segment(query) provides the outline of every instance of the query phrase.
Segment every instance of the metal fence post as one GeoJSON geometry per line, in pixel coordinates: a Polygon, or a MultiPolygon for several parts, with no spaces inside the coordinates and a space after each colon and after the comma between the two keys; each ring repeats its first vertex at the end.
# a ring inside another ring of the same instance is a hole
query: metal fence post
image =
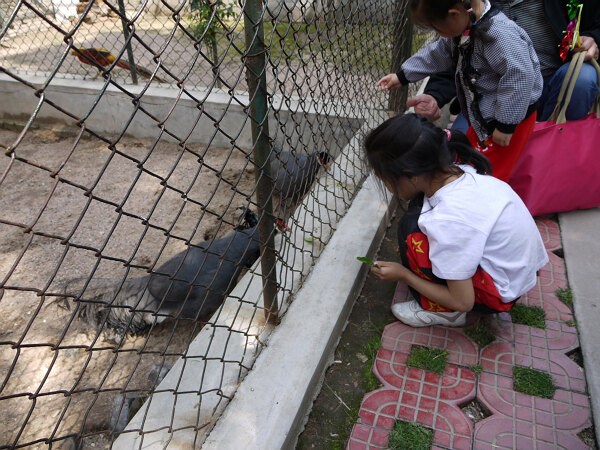
{"type": "Polygon", "coordinates": [[[127,51],[128,61],[130,66],[130,70],[133,84],[138,84],[138,80],[135,66],[133,53],[131,43],[129,39],[129,32],[127,24],[126,13],[124,4],[123,0],[118,0],[119,11],[121,16],[121,20],[123,31],[124,36],[127,47],[127,51]]]}
{"type": "MultiPolygon", "coordinates": [[[[394,74],[399,71],[404,60],[411,56],[413,28],[410,16],[410,10],[408,0],[396,0],[395,5],[394,35],[392,55],[392,65],[391,70],[394,74]]],[[[391,89],[389,98],[388,109],[392,111],[399,112],[404,110],[408,94],[408,87],[404,85],[401,89],[391,89]]]]}
{"type": "Polygon", "coordinates": [[[262,0],[247,0],[244,6],[244,22],[246,45],[245,66],[250,102],[249,106],[254,147],[254,154],[255,162],[260,170],[256,170],[257,198],[260,219],[259,228],[259,235],[261,243],[261,261],[265,315],[268,322],[278,323],[277,283],[275,267],[276,257],[274,246],[274,221],[272,201],[273,184],[271,174],[269,157],[270,153],[268,118],[268,106],[266,89],[264,29],[262,19],[262,0]]]}

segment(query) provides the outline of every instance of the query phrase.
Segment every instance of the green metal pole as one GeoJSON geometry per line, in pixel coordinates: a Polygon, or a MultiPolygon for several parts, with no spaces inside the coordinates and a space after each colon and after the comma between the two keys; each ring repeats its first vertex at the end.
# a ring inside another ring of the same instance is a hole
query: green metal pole
{"type": "Polygon", "coordinates": [[[269,159],[270,149],[268,119],[268,107],[266,85],[266,74],[264,34],[262,18],[263,0],[246,0],[244,7],[244,23],[247,52],[245,57],[246,75],[250,100],[250,113],[254,150],[255,162],[260,170],[256,170],[257,198],[260,220],[258,227],[261,244],[261,261],[265,315],[268,322],[273,323],[278,323],[277,283],[276,274],[276,255],[274,247],[274,221],[272,201],[273,184],[269,159]]]}
{"type": "Polygon", "coordinates": [[[135,66],[133,53],[131,43],[128,39],[129,39],[129,30],[127,25],[126,14],[125,8],[123,0],[118,0],[119,11],[120,11],[122,25],[125,42],[127,42],[127,53],[133,84],[138,84],[138,80],[136,71],[135,66]]]}
{"type": "MultiPolygon", "coordinates": [[[[391,72],[396,73],[399,71],[404,60],[411,56],[413,29],[413,25],[410,16],[409,7],[410,3],[406,0],[396,0],[395,5],[394,40],[392,54],[392,63],[391,72]]],[[[390,89],[388,109],[398,113],[406,109],[406,101],[408,97],[408,87],[404,85],[401,89],[390,89]]]]}

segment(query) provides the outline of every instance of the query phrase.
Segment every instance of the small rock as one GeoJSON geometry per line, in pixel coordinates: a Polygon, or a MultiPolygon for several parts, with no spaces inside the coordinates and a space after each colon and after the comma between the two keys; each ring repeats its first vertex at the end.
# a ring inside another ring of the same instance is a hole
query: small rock
{"type": "Polygon", "coordinates": [[[368,357],[361,353],[356,353],[357,358],[363,363],[366,363],[364,362],[368,361],[368,357]]]}
{"type": "Polygon", "coordinates": [[[76,440],[72,437],[68,437],[70,438],[65,439],[62,444],[60,448],[62,449],[60,450],[77,450],[79,447],[76,440]]]}

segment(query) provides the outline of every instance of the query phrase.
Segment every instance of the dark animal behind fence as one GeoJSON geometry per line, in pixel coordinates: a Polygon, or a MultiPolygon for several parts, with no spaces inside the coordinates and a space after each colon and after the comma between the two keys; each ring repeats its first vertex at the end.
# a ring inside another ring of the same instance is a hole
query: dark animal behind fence
{"type": "MultiPolygon", "coordinates": [[[[153,273],[144,277],[128,279],[123,281],[105,280],[94,281],[94,285],[88,286],[78,299],[72,301],[77,309],[76,316],[97,328],[106,327],[133,333],[139,332],[154,322],[158,323],[168,318],[184,319],[203,321],[208,319],[221,305],[234,287],[242,269],[251,266],[260,256],[257,225],[251,228],[235,230],[218,240],[202,242],[177,254],[164,263],[153,273]]],[[[65,287],[65,294],[73,296],[73,285],[81,285],[81,280],[76,280],[65,287]]]]}
{"type": "Polygon", "coordinates": [[[292,213],[297,203],[307,194],[314,182],[321,166],[327,168],[331,158],[329,154],[325,152],[318,152],[308,155],[284,151],[280,148],[275,146],[270,154],[271,174],[274,181],[274,185],[273,194],[277,201],[275,209],[275,213],[279,219],[287,220],[287,217],[292,213]]]}

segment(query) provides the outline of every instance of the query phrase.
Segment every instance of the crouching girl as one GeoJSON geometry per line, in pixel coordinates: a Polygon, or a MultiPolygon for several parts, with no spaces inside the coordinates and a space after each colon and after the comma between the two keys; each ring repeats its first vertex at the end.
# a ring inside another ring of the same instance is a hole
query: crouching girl
{"type": "Polygon", "coordinates": [[[410,200],[409,208],[399,224],[398,239],[402,262],[376,261],[380,268],[372,267],[373,273],[384,281],[401,281],[407,284],[416,300],[392,305],[392,311],[396,318],[411,326],[425,326],[434,325],[461,326],[465,324],[467,311],[475,310],[490,312],[508,311],[519,297],[534,287],[538,270],[548,262],[548,256],[533,218],[517,194],[505,183],[487,174],[491,171],[490,163],[482,154],[474,150],[464,134],[440,129],[418,115],[409,114],[389,119],[371,132],[365,140],[366,159],[374,173],[388,190],[403,200],[410,200]]]}

